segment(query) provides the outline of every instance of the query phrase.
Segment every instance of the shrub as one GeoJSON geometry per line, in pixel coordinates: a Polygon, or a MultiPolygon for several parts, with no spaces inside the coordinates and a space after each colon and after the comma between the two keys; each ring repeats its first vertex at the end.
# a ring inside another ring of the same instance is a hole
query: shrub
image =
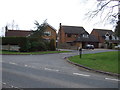
{"type": "Polygon", "coordinates": [[[26,42],[19,44],[20,48],[19,51],[22,52],[26,52],[30,51],[31,45],[31,44],[26,38],[26,42]]]}
{"type": "Polygon", "coordinates": [[[9,45],[7,44],[12,45],[19,45],[20,49],[18,50],[21,52],[26,52],[30,51],[28,52],[33,51],[43,51],[50,50],[54,51],[55,49],[55,43],[54,39],[51,39],[49,43],[47,40],[40,39],[42,38],[28,37],[3,37],[2,40],[2,45],[9,45]]]}
{"type": "Polygon", "coordinates": [[[26,42],[26,37],[2,37],[2,45],[7,45],[8,44],[12,45],[16,45],[20,44],[24,42],[26,42]]]}
{"type": "Polygon", "coordinates": [[[47,49],[47,48],[44,42],[39,42],[41,41],[37,42],[32,42],[31,44],[31,48],[28,50],[33,51],[46,51],[47,49]]]}
{"type": "Polygon", "coordinates": [[[55,51],[56,49],[55,45],[55,41],[56,40],[52,39],[50,41],[50,49],[51,51],[55,51]]]}
{"type": "Polygon", "coordinates": [[[44,42],[47,49],[48,50],[50,50],[50,42],[45,40],[44,42]]]}
{"type": "Polygon", "coordinates": [[[109,43],[108,48],[108,49],[112,49],[113,47],[112,43],[109,43]]]}

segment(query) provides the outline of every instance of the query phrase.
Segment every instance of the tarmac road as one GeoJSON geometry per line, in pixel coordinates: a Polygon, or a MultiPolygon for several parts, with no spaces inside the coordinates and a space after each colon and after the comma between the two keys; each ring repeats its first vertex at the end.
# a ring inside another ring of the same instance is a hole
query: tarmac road
{"type": "MultiPolygon", "coordinates": [[[[54,54],[36,55],[3,55],[2,58],[2,82],[3,88],[118,88],[118,81],[117,77],[114,77],[98,73],[93,72],[80,68],[77,67],[68,63],[64,60],[64,57],[68,56],[77,55],[78,53],[78,51],[74,51],[76,50],[73,51],[69,53],[54,54]]],[[[88,53],[94,53],[110,51],[112,50],[85,50],[84,49],[83,54],[88,53]]]]}

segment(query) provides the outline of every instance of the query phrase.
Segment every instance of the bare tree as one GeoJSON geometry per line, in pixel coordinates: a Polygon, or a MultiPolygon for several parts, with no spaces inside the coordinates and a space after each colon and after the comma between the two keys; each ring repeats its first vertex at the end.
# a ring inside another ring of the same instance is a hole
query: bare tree
{"type": "Polygon", "coordinates": [[[86,14],[88,18],[89,16],[89,19],[92,19],[97,16],[100,16],[102,22],[110,21],[108,22],[112,23],[116,23],[118,20],[118,16],[120,13],[119,11],[116,11],[116,9],[119,9],[120,5],[120,0],[97,0],[96,8],[97,7],[95,10],[90,11],[87,13],[86,14]],[[114,3],[117,1],[119,3],[114,3]]]}
{"type": "Polygon", "coordinates": [[[9,28],[13,30],[19,30],[19,28],[18,24],[16,24],[14,20],[12,22],[7,24],[6,26],[9,28]]]}

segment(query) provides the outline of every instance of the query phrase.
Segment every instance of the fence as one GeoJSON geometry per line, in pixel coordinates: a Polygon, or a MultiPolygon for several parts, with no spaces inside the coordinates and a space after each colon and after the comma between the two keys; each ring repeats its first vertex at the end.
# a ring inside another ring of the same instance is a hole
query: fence
{"type": "Polygon", "coordinates": [[[15,51],[19,51],[19,48],[21,48],[17,45],[0,45],[0,50],[6,50],[15,51]]]}

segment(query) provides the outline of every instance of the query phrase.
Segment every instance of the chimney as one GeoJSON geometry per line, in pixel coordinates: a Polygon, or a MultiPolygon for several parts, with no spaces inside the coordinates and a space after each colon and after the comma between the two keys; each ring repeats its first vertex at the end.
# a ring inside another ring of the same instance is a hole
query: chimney
{"type": "Polygon", "coordinates": [[[61,30],[62,24],[60,22],[59,26],[60,24],[59,28],[60,26],[60,30],[61,30]]]}
{"type": "Polygon", "coordinates": [[[5,27],[5,31],[7,32],[8,31],[8,27],[6,25],[5,27]]]}
{"type": "Polygon", "coordinates": [[[5,26],[5,36],[7,36],[8,28],[8,26],[5,26]]]}
{"type": "Polygon", "coordinates": [[[60,27],[62,25],[60,22],[60,27]]]}

